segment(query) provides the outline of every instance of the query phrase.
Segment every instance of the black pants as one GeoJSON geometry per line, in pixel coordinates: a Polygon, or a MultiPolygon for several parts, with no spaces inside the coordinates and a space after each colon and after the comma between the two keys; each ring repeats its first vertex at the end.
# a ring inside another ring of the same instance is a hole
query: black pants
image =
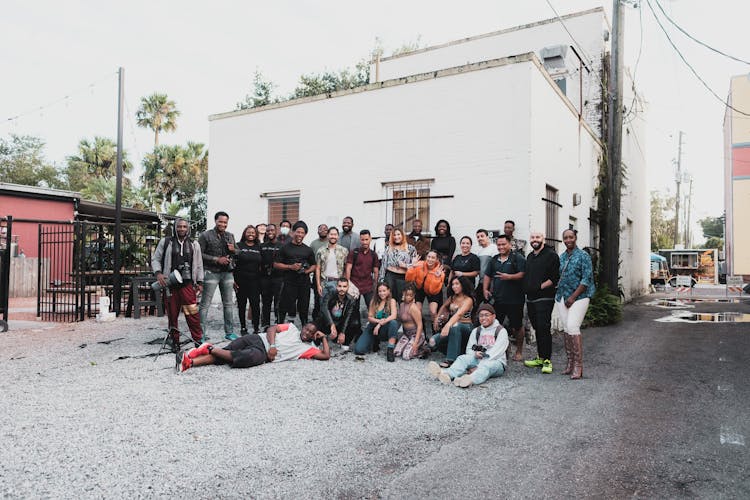
{"type": "Polygon", "coordinates": [[[391,271],[386,271],[384,278],[384,281],[388,284],[391,289],[392,296],[394,297],[399,304],[402,302],[402,296],[405,285],[405,274],[396,273],[391,271]]]}
{"type": "Polygon", "coordinates": [[[314,305],[313,309],[312,316],[313,321],[317,321],[320,315],[320,308],[322,296],[319,293],[318,295],[317,286],[314,279],[313,280],[312,290],[314,297],[314,305]]]}
{"type": "Polygon", "coordinates": [[[554,301],[551,299],[547,300],[541,300],[533,302],[527,302],[529,319],[536,333],[538,355],[542,360],[551,359],[552,349],[551,326],[551,317],[554,305],[554,301]]]}
{"type": "Polygon", "coordinates": [[[279,311],[279,318],[277,323],[283,323],[287,315],[292,315],[298,314],[301,325],[308,323],[308,317],[310,297],[310,282],[288,282],[284,281],[282,289],[279,311]]]}
{"type": "Polygon", "coordinates": [[[260,276],[251,276],[235,273],[235,282],[238,286],[236,293],[240,324],[243,330],[247,329],[246,320],[246,307],[248,300],[252,313],[252,324],[256,333],[258,332],[261,315],[260,305],[261,291],[260,276]]]}
{"type": "Polygon", "coordinates": [[[261,279],[262,311],[262,326],[266,326],[270,325],[270,316],[272,304],[276,321],[278,324],[279,312],[279,307],[282,285],[282,277],[277,277],[265,276],[261,279]]]}
{"type": "MultiPolygon", "coordinates": [[[[359,321],[350,321],[350,323],[342,332],[341,328],[342,324],[336,324],[338,333],[345,333],[345,340],[344,345],[350,345],[361,335],[362,331],[361,325],[359,321]]],[[[322,317],[322,314],[320,319],[316,321],[316,326],[318,330],[328,335],[330,334],[330,327],[322,317]]]]}
{"type": "MultiPolygon", "coordinates": [[[[249,334],[241,337],[230,342],[224,349],[232,352],[232,361],[230,364],[232,368],[246,368],[259,365],[266,362],[267,356],[264,343],[260,336],[256,334],[249,334]]],[[[224,364],[225,362],[219,360],[216,364],[224,364]]]]}

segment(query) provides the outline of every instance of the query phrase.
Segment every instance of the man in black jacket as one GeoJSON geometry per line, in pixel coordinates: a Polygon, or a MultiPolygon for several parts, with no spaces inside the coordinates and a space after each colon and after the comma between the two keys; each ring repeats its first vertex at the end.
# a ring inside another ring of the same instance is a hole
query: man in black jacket
{"type": "Polygon", "coordinates": [[[336,290],[329,290],[324,293],[321,302],[321,315],[317,322],[318,329],[329,335],[330,340],[339,343],[344,350],[348,350],[353,339],[361,333],[359,314],[359,300],[354,300],[348,294],[349,280],[341,276],[337,282],[336,290]]]}
{"type": "Polygon", "coordinates": [[[526,296],[529,317],[536,333],[538,356],[534,359],[523,362],[528,367],[541,367],[541,372],[547,374],[552,373],[551,355],[552,351],[551,326],[551,315],[553,310],[556,287],[559,280],[559,258],[555,251],[544,244],[544,234],[540,232],[531,232],[530,237],[530,244],[533,250],[527,255],[524,279],[524,289],[526,296]]]}

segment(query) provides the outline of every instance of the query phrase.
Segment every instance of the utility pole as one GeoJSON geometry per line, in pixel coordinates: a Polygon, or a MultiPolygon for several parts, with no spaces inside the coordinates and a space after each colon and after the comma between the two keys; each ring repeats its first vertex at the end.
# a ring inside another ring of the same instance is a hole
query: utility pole
{"type": "Polygon", "coordinates": [[[679,232],[680,202],[680,188],[682,180],[681,159],[682,155],[683,131],[679,131],[678,151],[676,179],[676,195],[675,218],[675,225],[673,243],[673,248],[676,248],[679,241],[679,232]]]}
{"type": "Polygon", "coordinates": [[[607,194],[608,201],[606,213],[606,245],[603,256],[604,264],[604,280],[612,292],[617,294],[619,289],[619,255],[621,194],[622,180],[622,109],[624,33],[624,12],[622,0],[613,0],[613,13],[610,70],[610,76],[608,84],[608,130],[607,147],[608,154],[607,165],[608,169],[607,184],[607,194]]]}
{"type": "Polygon", "coordinates": [[[688,174],[689,176],[689,188],[687,200],[686,218],[685,231],[685,248],[691,248],[691,241],[690,224],[691,214],[692,198],[693,184],[693,180],[692,176],[688,174]]]}
{"type": "Polygon", "coordinates": [[[121,276],[120,272],[121,264],[121,244],[122,198],[122,183],[123,171],[122,167],[123,153],[123,133],[124,111],[124,68],[120,67],[118,73],[118,85],[119,89],[118,106],[117,139],[116,176],[115,226],[114,241],[113,296],[113,310],[116,315],[120,315],[121,305],[121,276]]]}

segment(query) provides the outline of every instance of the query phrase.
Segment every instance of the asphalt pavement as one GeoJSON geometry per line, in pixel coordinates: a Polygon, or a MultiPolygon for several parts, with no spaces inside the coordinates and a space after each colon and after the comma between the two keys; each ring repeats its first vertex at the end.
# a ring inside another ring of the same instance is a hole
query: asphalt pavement
{"type": "MultiPolygon", "coordinates": [[[[504,498],[536,497],[541,498],[626,498],[750,498],[750,454],[747,447],[750,436],[750,387],[746,382],[750,377],[750,323],[723,324],[654,321],[673,313],[673,309],[643,304],[654,299],[653,295],[625,307],[625,321],[614,326],[584,330],[584,380],[572,381],[560,374],[563,354],[559,337],[555,339],[555,373],[547,376],[512,363],[510,376],[518,379],[491,409],[481,412],[465,433],[393,480],[383,494],[387,497],[425,497],[456,498],[464,496],[504,498]]],[[[690,312],[750,312],[749,302],[727,303],[693,303],[690,312]]]]}

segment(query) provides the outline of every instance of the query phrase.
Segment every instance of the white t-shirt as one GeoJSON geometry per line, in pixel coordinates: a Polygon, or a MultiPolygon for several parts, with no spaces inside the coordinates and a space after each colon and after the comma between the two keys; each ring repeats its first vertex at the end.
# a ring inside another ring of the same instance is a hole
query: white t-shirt
{"type": "MultiPolygon", "coordinates": [[[[273,362],[277,362],[301,359],[309,359],[321,351],[311,343],[303,342],[300,337],[300,332],[294,324],[286,323],[287,324],[276,325],[278,329],[275,338],[275,342],[278,353],[273,362]]],[[[267,351],[269,350],[269,343],[267,339],[267,333],[260,334],[267,351]]]]}
{"type": "Polygon", "coordinates": [[[323,275],[327,278],[338,278],[339,276],[335,249],[329,249],[328,257],[326,261],[323,275]]]}
{"type": "Polygon", "coordinates": [[[485,247],[480,246],[482,245],[477,245],[476,250],[473,252],[479,257],[480,263],[480,271],[478,276],[480,285],[483,283],[481,281],[486,273],[486,269],[488,264],[494,255],[498,253],[496,245],[490,243],[485,247]]]}

